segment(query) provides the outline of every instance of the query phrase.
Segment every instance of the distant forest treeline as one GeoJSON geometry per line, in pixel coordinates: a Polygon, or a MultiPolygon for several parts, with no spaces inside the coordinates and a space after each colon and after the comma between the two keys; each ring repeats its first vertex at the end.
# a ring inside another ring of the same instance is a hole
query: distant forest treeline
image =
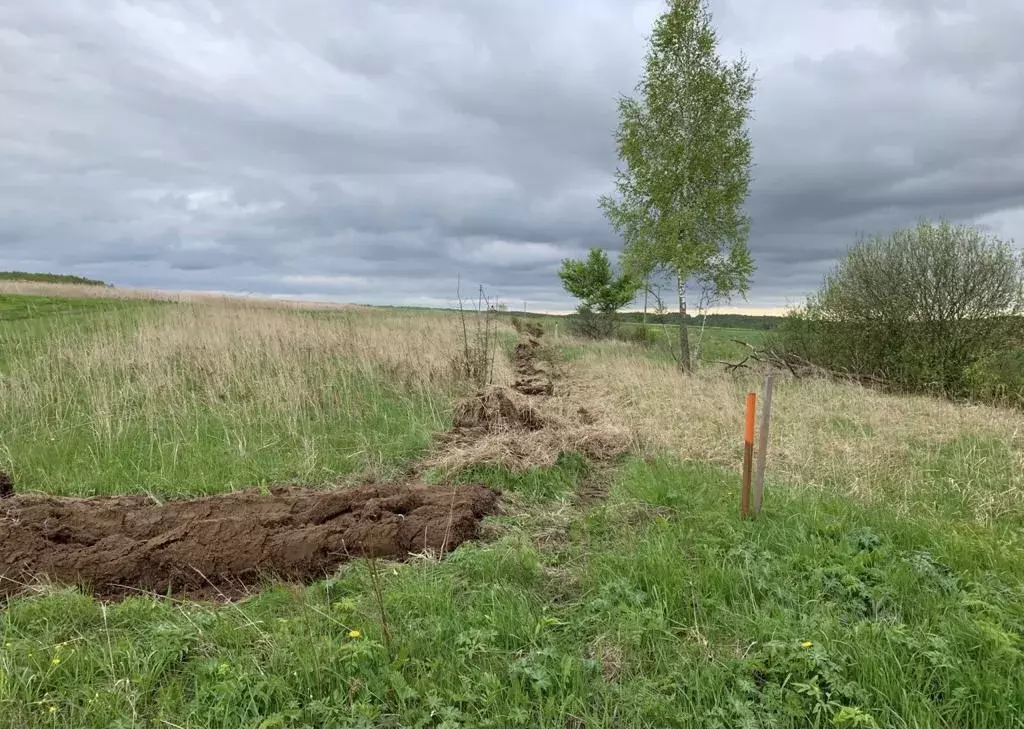
{"type": "Polygon", "coordinates": [[[0,280],[32,282],[88,285],[97,286],[110,286],[105,282],[73,275],[64,274],[36,273],[16,271],[0,271],[0,280]]]}

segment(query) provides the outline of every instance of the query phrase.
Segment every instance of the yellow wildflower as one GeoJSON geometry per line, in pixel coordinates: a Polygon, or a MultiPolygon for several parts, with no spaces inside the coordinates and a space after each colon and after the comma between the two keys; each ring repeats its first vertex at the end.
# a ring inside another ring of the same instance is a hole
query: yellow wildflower
{"type": "Polygon", "coordinates": [[[801,643],[802,647],[803,647],[807,648],[812,646],[814,644],[810,641],[805,641],[801,643]]]}
{"type": "Polygon", "coordinates": [[[350,630],[348,633],[348,637],[355,639],[361,637],[361,632],[358,630],[350,630]]]}
{"type": "Polygon", "coordinates": [[[60,658],[55,656],[51,661],[53,665],[58,665],[62,662],[60,658]]]}
{"type": "Polygon", "coordinates": [[[49,708],[49,711],[52,715],[52,713],[56,713],[58,710],[56,706],[52,706],[52,704],[49,708]]]}

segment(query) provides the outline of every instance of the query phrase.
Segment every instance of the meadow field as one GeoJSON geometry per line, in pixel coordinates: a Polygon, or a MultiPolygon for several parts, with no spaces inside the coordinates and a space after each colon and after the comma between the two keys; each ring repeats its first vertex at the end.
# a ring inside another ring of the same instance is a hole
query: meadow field
{"type": "MultiPolygon", "coordinates": [[[[708,328],[702,367],[686,378],[656,346],[578,340],[546,322],[538,351],[555,386],[551,395],[515,397],[532,419],[529,433],[493,430],[455,440],[462,403],[479,390],[458,361],[465,348],[463,322],[453,313],[166,296],[156,300],[99,287],[0,282],[0,471],[10,474],[17,495],[0,503],[0,541],[13,524],[9,503],[42,496],[137,495],[156,504],[291,483],[320,489],[403,488],[416,481],[447,490],[478,483],[501,491],[498,507],[458,549],[385,560],[352,558],[315,581],[265,582],[229,599],[134,591],[108,599],[40,575],[6,592],[0,618],[0,727],[539,727],[585,729],[624,727],[1023,727],[1024,716],[1024,412],[923,397],[898,397],[828,380],[779,377],[775,387],[764,511],[753,521],[738,517],[744,394],[760,388],[762,372],[727,373],[714,361],[731,357],[761,332],[708,328]]],[[[509,317],[499,317],[493,379],[501,387],[518,377],[517,333],[509,317]]]]}

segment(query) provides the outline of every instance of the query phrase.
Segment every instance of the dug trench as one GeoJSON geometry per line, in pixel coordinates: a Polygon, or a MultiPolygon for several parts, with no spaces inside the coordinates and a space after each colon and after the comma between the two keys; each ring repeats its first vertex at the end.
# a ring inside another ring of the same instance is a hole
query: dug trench
{"type": "Polygon", "coordinates": [[[436,434],[432,448],[423,459],[411,465],[405,475],[417,480],[433,469],[450,477],[465,469],[478,466],[496,466],[518,471],[554,466],[565,452],[577,452],[597,463],[613,460],[629,449],[629,439],[627,434],[596,419],[564,395],[564,383],[559,383],[561,392],[556,395],[556,366],[541,340],[545,330],[535,324],[512,318],[512,323],[520,337],[509,355],[513,373],[512,384],[486,384],[454,404],[450,429],[436,434]]]}
{"type": "Polygon", "coordinates": [[[633,438],[629,431],[610,422],[575,393],[573,379],[564,377],[564,368],[556,366],[554,350],[543,344],[544,330],[535,323],[512,319],[519,337],[510,355],[514,376],[513,385],[490,384],[455,405],[451,429],[437,438],[437,448],[423,465],[453,471],[480,465],[498,466],[518,471],[555,466],[563,454],[572,453],[582,455],[589,463],[586,476],[580,481],[573,500],[583,507],[607,496],[612,464],[633,447],[633,438]]]}
{"type": "MultiPolygon", "coordinates": [[[[247,595],[269,579],[308,583],[328,575],[343,561],[363,557],[402,559],[424,551],[440,555],[479,535],[480,520],[498,510],[499,492],[480,485],[368,485],[324,491],[294,486],[275,487],[268,494],[250,490],[196,499],[158,503],[146,495],[70,499],[16,492],[9,474],[0,473],[0,599],[16,594],[42,581],[81,585],[99,598],[113,599],[144,592],[203,599],[230,599],[247,595]]],[[[528,324],[519,329],[520,338],[511,356],[515,377],[513,386],[491,385],[455,405],[452,429],[442,437],[436,463],[456,466],[492,462],[518,467],[551,465],[563,451],[578,451],[597,464],[606,463],[627,449],[628,437],[563,399],[567,412],[552,409],[554,386],[551,364],[542,357],[541,328],[528,324]]],[[[582,501],[601,497],[603,491],[581,483],[582,501]]]]}
{"type": "Polygon", "coordinates": [[[408,486],[363,486],[324,491],[295,487],[276,487],[267,495],[254,490],[160,504],[145,496],[98,497],[79,499],[20,494],[0,501],[0,598],[17,593],[43,576],[57,582],[83,585],[99,598],[118,598],[143,591],[186,597],[229,599],[246,595],[268,578],[307,582],[326,576],[341,563],[355,557],[405,558],[417,553],[443,554],[476,535],[480,519],[496,510],[498,492],[477,484],[457,487],[416,485],[408,486]]]}

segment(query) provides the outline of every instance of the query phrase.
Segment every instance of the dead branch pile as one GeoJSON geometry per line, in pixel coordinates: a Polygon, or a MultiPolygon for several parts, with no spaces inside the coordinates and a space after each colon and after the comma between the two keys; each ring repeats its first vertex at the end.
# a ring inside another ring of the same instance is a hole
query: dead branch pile
{"type": "Polygon", "coordinates": [[[811,378],[820,378],[844,381],[884,388],[888,385],[885,379],[877,375],[829,369],[820,366],[792,352],[785,352],[772,347],[758,348],[747,342],[737,339],[729,340],[746,348],[748,352],[740,361],[717,360],[716,364],[722,364],[727,372],[735,374],[742,370],[750,370],[757,366],[761,369],[770,369],[789,373],[794,379],[811,378]]]}

